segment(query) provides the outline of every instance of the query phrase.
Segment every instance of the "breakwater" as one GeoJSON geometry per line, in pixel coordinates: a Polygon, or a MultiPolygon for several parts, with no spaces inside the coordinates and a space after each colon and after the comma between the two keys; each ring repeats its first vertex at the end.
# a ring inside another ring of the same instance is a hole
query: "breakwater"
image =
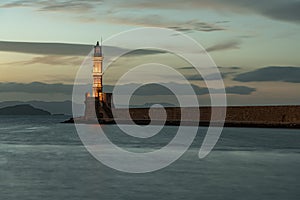
{"type": "MultiPolygon", "coordinates": [[[[252,127],[300,127],[300,106],[228,106],[226,110],[225,126],[252,127]]],[[[188,124],[193,120],[188,117],[184,119],[181,119],[181,112],[191,113],[191,117],[193,112],[200,112],[199,125],[209,125],[209,122],[214,121],[214,119],[211,119],[212,107],[189,107],[185,108],[173,107],[166,107],[165,111],[167,115],[166,124],[179,124],[180,122],[188,124]]],[[[149,112],[149,108],[131,108],[129,112],[131,117],[134,121],[138,123],[143,124],[149,123],[150,119],[149,112]]],[[[163,119],[162,108],[153,108],[151,116],[155,119],[159,121],[161,116],[162,121],[163,119]]],[[[118,109],[114,111],[114,117],[120,119],[126,119],[124,115],[124,110],[118,109]]],[[[217,114],[219,110],[220,116],[223,111],[223,107],[214,107],[217,114]]]]}
{"type": "MultiPolygon", "coordinates": [[[[104,124],[115,123],[116,120],[120,123],[128,123],[131,119],[137,124],[144,125],[150,123],[150,118],[152,118],[152,122],[159,124],[163,121],[168,125],[178,125],[182,124],[191,125],[195,125],[195,119],[192,118],[194,112],[200,112],[199,120],[196,120],[197,125],[203,126],[207,126],[212,122],[219,119],[211,119],[212,107],[188,107],[184,108],[174,107],[168,107],[164,108],[152,108],[149,115],[150,108],[129,108],[130,119],[129,119],[125,109],[118,109],[112,108],[113,118],[102,118],[97,120],[93,119],[87,119],[86,117],[76,118],[76,122],[83,123],[93,123],[98,121],[104,124]],[[190,113],[191,118],[188,117],[181,119],[182,112],[190,113]]],[[[238,127],[271,127],[294,128],[300,128],[300,106],[228,106],[226,110],[225,126],[238,127]]],[[[214,107],[215,111],[221,115],[223,108],[221,107],[214,107]]],[[[70,120],[66,122],[72,122],[75,120],[70,120]]]]}

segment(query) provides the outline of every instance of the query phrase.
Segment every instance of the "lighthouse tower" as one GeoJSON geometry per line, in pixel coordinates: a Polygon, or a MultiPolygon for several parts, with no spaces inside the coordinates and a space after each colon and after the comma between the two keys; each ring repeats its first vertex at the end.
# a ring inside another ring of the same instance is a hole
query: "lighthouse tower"
{"type": "Polygon", "coordinates": [[[94,47],[93,62],[92,79],[93,77],[92,94],[86,93],[85,108],[85,119],[88,120],[111,120],[113,116],[112,117],[111,106],[111,102],[112,94],[110,93],[104,93],[103,88],[103,82],[102,84],[103,74],[102,64],[103,60],[102,47],[98,41],[94,47]]]}
{"type": "Polygon", "coordinates": [[[102,52],[102,46],[99,45],[99,43],[98,41],[95,47],[94,45],[94,49],[93,66],[93,96],[94,98],[98,98],[100,102],[103,102],[103,88],[102,79],[103,75],[102,68],[102,63],[103,59],[102,52]]]}

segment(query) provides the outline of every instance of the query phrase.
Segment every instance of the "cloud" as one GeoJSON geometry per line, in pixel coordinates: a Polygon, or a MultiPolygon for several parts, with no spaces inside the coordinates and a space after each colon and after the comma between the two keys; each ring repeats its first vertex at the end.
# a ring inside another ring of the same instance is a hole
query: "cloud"
{"type": "MultiPolygon", "coordinates": [[[[87,56],[93,48],[93,45],[77,44],[53,43],[43,43],[21,42],[16,42],[0,41],[0,51],[11,52],[22,53],[42,55],[46,55],[47,56],[34,58],[31,62],[36,63],[40,62],[41,63],[46,60],[51,61],[51,58],[57,58],[57,61],[53,60],[54,63],[59,62],[59,60],[64,62],[69,60],[70,62],[73,60],[72,57],[67,58],[61,57],[52,57],[52,55],[69,56],[83,56],[87,56]]],[[[140,49],[134,50],[126,49],[118,47],[110,46],[103,46],[103,51],[108,55],[112,56],[117,55],[124,52],[131,51],[128,55],[132,56],[137,55],[150,55],[154,54],[167,53],[159,50],[149,49],[140,49]]]]}
{"type": "Polygon", "coordinates": [[[212,73],[214,74],[210,74],[206,76],[203,78],[202,76],[196,75],[189,75],[185,76],[187,77],[187,80],[194,81],[201,81],[205,79],[206,80],[218,80],[226,78],[227,74],[225,73],[220,73],[220,74],[218,73],[212,73]],[[220,78],[220,75],[221,74],[221,76],[220,78]]]}
{"type": "Polygon", "coordinates": [[[232,70],[239,70],[243,68],[236,66],[226,67],[218,66],[219,69],[232,70]]]}
{"type": "MultiPolygon", "coordinates": [[[[245,86],[230,86],[225,88],[226,94],[244,95],[249,95],[256,91],[256,89],[254,88],[249,87],[245,86]]],[[[198,95],[204,95],[209,94],[209,90],[206,88],[204,88],[194,87],[194,89],[198,95]]],[[[219,89],[211,88],[210,90],[212,94],[218,94],[223,92],[223,90],[219,89]]]]}
{"type": "MultiPolygon", "coordinates": [[[[20,61],[4,63],[0,63],[0,64],[5,65],[30,65],[37,64],[56,65],[60,65],[58,66],[65,65],[80,66],[84,59],[81,57],[75,56],[71,56],[51,55],[46,55],[44,56],[40,56],[34,57],[29,60],[20,61]]],[[[126,57],[141,56],[157,54],[163,54],[168,52],[158,50],[142,49],[137,49],[139,50],[134,50],[122,56],[126,57]]]]}
{"type": "Polygon", "coordinates": [[[53,43],[43,43],[21,42],[14,42],[0,41],[0,51],[12,52],[23,53],[33,54],[46,55],[58,55],[79,56],[84,56],[88,54],[92,49],[94,45],[75,44],[53,43]]]}
{"type": "Polygon", "coordinates": [[[167,52],[162,50],[150,49],[135,49],[137,50],[133,50],[125,54],[124,56],[138,56],[147,55],[160,54],[164,54],[169,52],[167,52]]]}
{"type": "Polygon", "coordinates": [[[300,83],[300,67],[280,66],[270,66],[268,67],[262,68],[252,71],[236,75],[233,80],[241,82],[257,82],[270,81],[285,82],[296,83],[300,83]]]}
{"type": "Polygon", "coordinates": [[[168,28],[183,32],[200,31],[204,32],[221,31],[225,30],[227,29],[219,25],[221,23],[209,23],[194,19],[195,20],[177,21],[168,19],[163,17],[159,15],[135,16],[134,18],[128,16],[124,17],[126,16],[109,15],[106,20],[112,23],[119,24],[123,24],[135,26],[159,27],[164,28],[168,28]]]}
{"type": "Polygon", "coordinates": [[[102,0],[84,0],[86,1],[78,0],[53,0],[49,1],[39,0],[16,0],[18,1],[14,1],[0,5],[0,8],[5,8],[26,7],[33,7],[37,9],[39,11],[46,11],[51,12],[55,11],[55,12],[59,11],[68,12],[72,12],[79,13],[91,11],[98,5],[102,4],[102,0]]]}
{"type": "Polygon", "coordinates": [[[171,1],[167,0],[154,1],[138,0],[130,0],[132,1],[120,2],[118,6],[126,8],[155,9],[178,9],[182,10],[201,9],[208,9],[213,10],[217,12],[231,12],[241,14],[258,14],[272,19],[291,22],[298,23],[300,22],[300,12],[299,14],[300,6],[300,0],[289,0],[285,1],[279,0],[272,0],[271,3],[270,0],[251,1],[247,0],[226,0],[228,1],[220,0],[188,0],[190,1],[176,0],[171,1]]]}
{"type": "MultiPolygon", "coordinates": [[[[31,0],[18,0],[0,5],[0,8],[29,7],[34,8],[38,11],[43,12],[66,12],[76,14],[72,18],[80,22],[87,23],[92,23],[102,21],[107,21],[112,23],[121,24],[133,25],[138,26],[145,26],[170,28],[179,31],[189,32],[190,31],[202,31],[206,32],[227,30],[220,25],[228,21],[218,21],[215,23],[209,23],[201,21],[197,19],[177,22],[177,21],[165,19],[164,17],[157,15],[151,15],[137,16],[131,17],[128,15],[124,16],[120,16],[116,15],[116,11],[125,8],[121,5],[124,3],[110,1],[88,0],[83,1],[81,0],[55,0],[47,1],[39,0],[35,1],[31,0]],[[101,9],[101,17],[99,17],[99,12],[93,12],[101,9]]],[[[128,5],[132,5],[136,3],[132,1],[128,1],[128,5]]],[[[187,2],[183,2],[184,4],[187,2]]]]}
{"type": "Polygon", "coordinates": [[[233,41],[228,41],[214,45],[207,48],[206,49],[207,52],[210,52],[219,51],[233,49],[237,49],[241,48],[238,46],[242,43],[240,41],[236,40],[231,40],[233,41]]]}
{"type": "MultiPolygon", "coordinates": [[[[18,93],[41,94],[58,94],[72,95],[73,85],[69,84],[62,84],[60,83],[50,84],[38,82],[26,83],[19,83],[11,82],[7,83],[3,82],[0,85],[0,93],[18,93]]],[[[173,93],[168,89],[158,84],[149,84],[138,88],[135,95],[140,96],[165,95],[173,95],[173,93]]],[[[232,87],[227,87],[225,91],[229,94],[233,94],[246,95],[251,94],[256,89],[243,86],[234,86],[232,87]]],[[[173,87],[176,87],[179,93],[175,95],[192,95],[186,92],[186,85],[177,83],[171,83],[166,83],[166,84],[173,87]]],[[[192,84],[192,87],[197,95],[204,95],[209,94],[209,90],[207,88],[203,88],[192,84]]],[[[122,90],[120,90],[125,92],[121,94],[126,95],[129,88],[141,85],[132,83],[130,84],[126,84],[120,86],[122,90]]],[[[112,92],[114,87],[115,86],[109,85],[104,85],[104,92],[112,92]]],[[[222,92],[222,90],[212,88],[211,90],[214,94],[222,92]]],[[[77,86],[85,88],[88,87],[93,87],[90,85],[81,85],[77,86]]]]}
{"type": "MultiPolygon", "coordinates": [[[[218,66],[219,72],[220,73],[212,73],[205,76],[205,79],[208,80],[220,80],[220,75],[223,80],[229,76],[237,73],[243,68],[235,66],[231,67],[224,67],[218,66]]],[[[194,67],[190,66],[185,66],[187,67],[182,67],[178,68],[179,70],[190,71],[191,71],[190,74],[192,75],[185,75],[186,79],[190,81],[203,81],[203,77],[198,74],[193,74],[198,72],[194,70],[196,70],[194,67]]],[[[209,70],[210,68],[208,67],[207,69],[209,70]]],[[[213,66],[212,69],[214,68],[213,66]]]]}
{"type": "MultiPolygon", "coordinates": [[[[57,4],[53,4],[53,2],[40,8],[39,11],[64,11],[81,12],[86,12],[92,10],[93,6],[92,4],[84,2],[84,1],[79,2],[73,1],[68,1],[61,3],[57,4]]],[[[49,2],[51,2],[50,0],[49,2]]]]}
{"type": "Polygon", "coordinates": [[[174,30],[183,32],[192,31],[213,32],[211,31],[222,31],[227,29],[218,25],[217,24],[216,22],[215,24],[211,23],[204,22],[197,20],[191,20],[180,23],[176,24],[173,26],[169,26],[168,28],[174,29],[174,30]]]}
{"type": "Polygon", "coordinates": [[[30,6],[28,5],[29,1],[13,1],[15,2],[11,2],[0,5],[0,8],[12,8],[19,7],[23,7],[30,6]]]}
{"type": "Polygon", "coordinates": [[[8,83],[0,83],[0,93],[19,92],[26,93],[30,93],[34,94],[39,93],[39,94],[50,93],[58,93],[70,95],[72,94],[73,85],[61,84],[62,83],[52,84],[48,84],[39,82],[25,83],[20,83],[10,82],[8,83]]]}
{"type": "MultiPolygon", "coordinates": [[[[299,14],[300,6],[300,1],[297,1],[293,2],[289,2],[291,3],[285,2],[287,3],[282,3],[282,5],[274,6],[275,7],[271,6],[261,11],[262,14],[273,19],[281,20],[284,21],[288,21],[298,23],[300,23],[300,12],[299,14]]],[[[282,2],[284,2],[283,0],[282,2]]]]}
{"type": "MultiPolygon", "coordinates": [[[[163,86],[158,84],[148,84],[141,87],[140,87],[135,91],[134,95],[141,96],[166,95],[174,95],[170,90],[163,86]]],[[[244,86],[231,86],[225,88],[227,94],[248,95],[255,91],[257,89],[244,86]]],[[[186,85],[177,83],[170,82],[168,83],[164,83],[168,86],[176,88],[178,93],[175,94],[177,95],[193,95],[187,92],[187,87],[186,85]]],[[[205,95],[209,94],[209,92],[208,88],[199,87],[199,86],[193,84],[191,85],[196,95],[205,95]]],[[[130,84],[120,85],[121,92],[120,95],[127,95],[127,90],[128,92],[130,88],[140,86],[140,85],[133,83],[130,84]]],[[[114,87],[111,85],[104,85],[104,90],[108,92],[112,92],[114,87]]],[[[213,88],[209,89],[213,94],[217,94],[222,92],[222,90],[213,88]]]]}
{"type": "Polygon", "coordinates": [[[13,65],[17,64],[22,65],[43,64],[52,65],[73,65],[77,66],[81,64],[83,60],[83,59],[80,58],[76,56],[68,56],[50,55],[47,55],[43,56],[34,57],[30,60],[13,62],[7,63],[2,63],[0,64],[7,65],[13,65]]]}
{"type": "Polygon", "coordinates": [[[256,91],[256,89],[254,88],[249,87],[245,86],[233,86],[231,87],[226,87],[226,93],[228,94],[232,94],[247,95],[251,94],[251,93],[256,91]]]}
{"type": "MultiPolygon", "coordinates": [[[[106,9],[106,13],[111,13],[111,10],[134,9],[165,9],[188,10],[188,11],[192,9],[197,10],[209,9],[219,13],[224,12],[231,12],[245,15],[250,14],[256,14],[267,17],[271,19],[296,23],[300,23],[300,0],[272,0],[270,3],[270,0],[252,0],[254,1],[246,0],[191,0],[187,1],[181,0],[162,0],[158,1],[138,0],[114,1],[102,0],[53,0],[49,1],[41,0],[15,0],[15,1],[0,4],[0,8],[30,7],[42,12],[71,12],[80,15],[90,16],[93,15],[95,10],[101,6],[101,9],[106,9]]],[[[178,26],[171,26],[185,31],[185,28],[178,26]]],[[[208,27],[207,32],[215,29],[208,27]]],[[[154,21],[160,21],[154,18],[154,21]]],[[[204,30],[206,29],[202,26],[204,30]]]]}

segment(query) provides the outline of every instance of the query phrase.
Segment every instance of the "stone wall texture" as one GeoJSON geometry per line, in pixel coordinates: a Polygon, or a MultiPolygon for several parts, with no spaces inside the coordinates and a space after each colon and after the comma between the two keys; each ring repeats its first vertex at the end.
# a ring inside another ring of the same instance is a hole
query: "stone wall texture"
{"type": "MultiPolygon", "coordinates": [[[[300,124],[300,106],[231,106],[226,108],[226,122],[236,122],[263,123],[274,123],[278,124],[283,123],[291,123],[300,124]]],[[[154,108],[150,111],[152,119],[157,120],[163,120],[167,116],[168,121],[181,121],[181,113],[184,112],[186,117],[182,120],[186,121],[193,120],[195,112],[200,108],[200,116],[199,121],[210,121],[211,117],[211,107],[189,108],[168,107],[164,109],[162,108],[154,108]]],[[[149,108],[131,108],[129,113],[132,119],[141,120],[145,120],[149,119],[149,108]]],[[[128,115],[124,114],[126,113],[125,109],[113,109],[114,117],[115,118],[128,120],[128,115]]],[[[222,114],[223,109],[219,107],[215,107],[217,115],[219,112],[220,116],[215,117],[216,122],[222,114]]]]}

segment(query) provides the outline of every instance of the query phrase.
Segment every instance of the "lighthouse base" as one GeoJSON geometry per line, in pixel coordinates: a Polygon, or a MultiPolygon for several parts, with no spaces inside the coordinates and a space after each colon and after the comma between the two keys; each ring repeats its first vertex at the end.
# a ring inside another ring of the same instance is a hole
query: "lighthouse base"
{"type": "Polygon", "coordinates": [[[85,112],[84,119],[88,121],[110,121],[114,118],[113,117],[111,109],[111,94],[109,93],[103,93],[103,99],[101,102],[99,98],[91,97],[86,97],[85,104],[85,112]]]}

